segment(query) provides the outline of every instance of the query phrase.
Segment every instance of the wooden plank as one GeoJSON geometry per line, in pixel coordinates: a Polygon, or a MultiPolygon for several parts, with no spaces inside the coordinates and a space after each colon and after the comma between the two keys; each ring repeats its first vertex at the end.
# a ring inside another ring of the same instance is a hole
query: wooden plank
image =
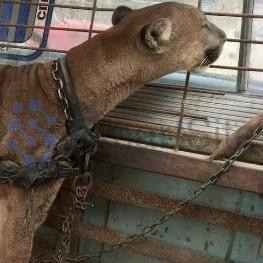
{"type": "MultiPolygon", "coordinates": [[[[99,142],[99,147],[94,159],[117,164],[150,171],[157,172],[173,176],[204,182],[208,177],[210,175],[221,167],[223,163],[222,161],[218,161],[210,162],[208,155],[203,155],[180,151],[175,151],[170,149],[130,142],[106,138],[105,138],[99,142]]],[[[221,177],[216,184],[227,187],[236,189],[263,194],[263,166],[259,165],[244,163],[240,162],[236,162],[230,170],[223,175],[221,177]]]]}
{"type": "MultiPolygon", "coordinates": [[[[263,236],[263,220],[242,215],[237,213],[229,212],[197,205],[191,203],[185,206],[185,209],[178,214],[188,217],[206,222],[213,225],[217,225],[225,227],[235,231],[240,231],[249,232],[253,233],[257,235],[263,236]]],[[[133,191],[125,187],[121,187],[117,185],[113,184],[102,183],[98,183],[93,186],[90,193],[98,197],[103,198],[117,202],[123,203],[130,204],[143,208],[154,210],[162,212],[168,212],[177,207],[178,201],[167,198],[157,195],[152,194],[133,191]]]]}
{"type": "MultiPolygon", "coordinates": [[[[147,240],[140,240],[124,247],[131,251],[163,260],[170,262],[179,263],[199,262],[206,263],[223,263],[228,261],[194,253],[189,250],[182,249],[171,247],[169,247],[159,243],[147,240]]],[[[73,226],[73,234],[77,235],[101,242],[109,244],[117,244],[124,241],[127,237],[125,234],[117,232],[111,230],[106,228],[88,224],[81,223],[73,226]]],[[[57,229],[61,229],[61,219],[54,215],[50,215],[45,224],[50,227],[53,227],[57,229]]]]}

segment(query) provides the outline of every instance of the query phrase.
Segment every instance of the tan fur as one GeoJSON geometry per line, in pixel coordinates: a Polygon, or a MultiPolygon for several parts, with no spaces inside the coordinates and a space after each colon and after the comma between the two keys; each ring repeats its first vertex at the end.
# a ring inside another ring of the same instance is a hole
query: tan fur
{"type": "Polygon", "coordinates": [[[213,160],[219,159],[228,158],[235,153],[240,146],[253,135],[253,132],[258,128],[263,126],[263,113],[259,113],[254,117],[250,119],[250,121],[245,124],[232,133],[222,141],[215,151],[213,152],[212,157],[213,160]]]}
{"type": "MultiPolygon", "coordinates": [[[[110,110],[134,91],[149,81],[180,69],[192,70],[198,68],[205,56],[205,52],[210,48],[217,48],[219,54],[225,40],[225,34],[206,20],[202,12],[190,6],[173,3],[164,3],[159,5],[136,10],[126,14],[122,12],[121,16],[115,12],[114,16],[119,23],[110,29],[77,47],[72,49],[66,56],[66,60],[73,79],[73,83],[81,101],[84,112],[95,122],[99,120],[110,110]]],[[[48,210],[58,192],[63,180],[53,181],[28,191],[5,185],[0,185],[0,263],[25,263],[29,261],[31,251],[33,235],[35,231],[45,218],[48,210]]],[[[5,102],[9,96],[21,96],[26,99],[31,94],[35,92],[45,101],[44,106],[50,109],[59,121],[55,131],[59,138],[64,134],[64,119],[60,106],[57,102],[55,93],[56,87],[51,76],[51,64],[4,68],[6,70],[4,83],[1,87],[1,131],[6,131],[1,134],[0,157],[18,162],[19,158],[6,150],[2,146],[10,135],[6,130],[6,122],[9,117],[5,106],[5,102]],[[18,91],[9,93],[4,90],[11,89],[12,85],[18,87],[18,91]]],[[[36,153],[41,152],[41,146],[33,152],[36,153]]]]}

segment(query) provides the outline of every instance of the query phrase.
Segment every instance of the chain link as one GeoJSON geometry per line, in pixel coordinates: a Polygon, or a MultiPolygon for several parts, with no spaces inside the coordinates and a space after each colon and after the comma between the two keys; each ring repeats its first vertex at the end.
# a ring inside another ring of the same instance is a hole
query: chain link
{"type": "Polygon", "coordinates": [[[53,78],[57,83],[58,87],[57,92],[59,98],[62,103],[63,107],[63,110],[66,120],[72,120],[73,118],[70,111],[70,107],[65,91],[64,87],[64,83],[60,75],[59,65],[58,61],[55,61],[53,64],[52,74],[53,78]]]}
{"type": "MultiPolygon", "coordinates": [[[[237,150],[230,158],[226,159],[222,167],[216,172],[211,175],[199,188],[186,198],[182,201],[177,204],[176,208],[170,211],[161,217],[157,219],[154,223],[147,225],[142,229],[140,233],[131,235],[127,237],[125,241],[111,245],[111,247],[107,249],[103,249],[94,254],[85,255],[73,258],[68,258],[69,262],[82,262],[86,260],[91,258],[100,257],[102,253],[109,253],[118,249],[126,247],[134,242],[144,238],[158,227],[168,221],[169,219],[183,210],[186,204],[196,199],[211,185],[217,182],[221,175],[229,170],[240,155],[248,149],[252,144],[255,139],[262,135],[263,131],[263,127],[258,127],[253,133],[251,137],[242,144],[237,150]]],[[[84,205],[81,209],[85,209],[84,205]]]]}
{"type": "MultiPolygon", "coordinates": [[[[102,253],[108,253],[126,247],[134,242],[143,238],[147,238],[148,233],[149,234],[158,227],[168,221],[169,219],[183,210],[186,204],[193,201],[203,194],[206,189],[211,185],[216,183],[222,174],[223,174],[229,170],[240,155],[250,147],[255,139],[262,135],[263,131],[263,127],[259,127],[254,130],[252,136],[248,140],[244,141],[234,154],[230,158],[226,159],[222,167],[216,172],[212,173],[206,181],[197,189],[193,193],[177,204],[176,208],[175,208],[156,220],[154,223],[147,225],[137,234],[130,235],[122,242],[111,245],[111,247],[107,249],[102,249],[95,254],[85,255],[73,258],[66,257],[69,251],[70,236],[73,224],[73,222],[77,209],[85,210],[90,203],[87,202],[87,198],[92,182],[87,186],[79,186],[75,185],[73,203],[69,210],[68,216],[67,216],[62,225],[62,235],[61,242],[53,259],[58,263],[71,262],[82,262],[91,258],[100,257],[102,253]]],[[[58,75],[58,64],[52,72],[54,78],[59,84],[58,94],[64,105],[64,111],[66,118],[70,116],[67,99],[65,100],[64,94],[63,82],[58,75]]],[[[46,263],[53,262],[55,261],[49,260],[37,261],[32,262],[41,263],[46,263]]]]}
{"type": "MultiPolygon", "coordinates": [[[[74,220],[77,210],[85,210],[88,206],[93,205],[87,201],[88,193],[92,185],[92,178],[91,174],[87,171],[82,175],[74,180],[72,186],[72,197],[73,201],[71,206],[69,208],[68,214],[64,220],[62,224],[62,233],[60,241],[56,249],[55,253],[53,257],[53,261],[44,261],[49,262],[64,263],[66,258],[69,253],[70,243],[70,238],[74,220]],[[79,182],[82,182],[82,185],[78,185],[79,182]]],[[[74,120],[71,114],[70,107],[65,91],[64,83],[60,75],[59,65],[57,61],[55,61],[52,72],[52,76],[57,83],[58,88],[57,91],[58,96],[61,101],[63,106],[63,110],[66,120],[74,120]]]]}
{"type": "Polygon", "coordinates": [[[91,174],[87,173],[85,175],[85,180],[83,175],[81,178],[81,182],[85,181],[85,186],[83,186],[75,185],[78,183],[78,179],[74,180],[72,187],[74,191],[73,193],[72,191],[72,200],[73,200],[72,204],[69,209],[67,217],[63,221],[61,230],[62,230],[61,240],[57,246],[56,251],[54,257],[54,262],[59,263],[64,263],[66,259],[65,259],[69,253],[70,243],[70,238],[73,225],[75,216],[77,212],[79,209],[84,211],[87,207],[88,206],[92,206],[93,204],[89,202],[87,202],[88,197],[88,193],[92,185],[92,179],[91,174]]]}

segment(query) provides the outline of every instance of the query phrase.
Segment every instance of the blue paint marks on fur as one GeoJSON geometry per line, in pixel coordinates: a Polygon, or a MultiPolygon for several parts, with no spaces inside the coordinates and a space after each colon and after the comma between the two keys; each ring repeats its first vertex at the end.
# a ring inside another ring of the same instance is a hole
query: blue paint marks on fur
{"type": "Polygon", "coordinates": [[[39,122],[35,119],[29,119],[28,122],[29,127],[32,129],[38,129],[39,128],[38,123],[39,122]]]}
{"type": "Polygon", "coordinates": [[[43,154],[45,155],[42,157],[42,161],[47,162],[51,162],[52,158],[52,153],[51,152],[47,152],[43,154]]]}
{"type": "Polygon", "coordinates": [[[58,141],[57,137],[53,134],[49,134],[51,133],[47,134],[46,135],[44,139],[44,141],[45,145],[50,146],[55,146],[58,141]]]}
{"type": "Polygon", "coordinates": [[[21,102],[14,102],[12,106],[12,112],[15,113],[23,113],[23,103],[21,102]]]}
{"type": "Polygon", "coordinates": [[[22,131],[22,124],[21,120],[17,119],[12,119],[9,124],[9,129],[13,132],[17,132],[22,131]]]}
{"type": "Polygon", "coordinates": [[[29,154],[24,154],[23,157],[23,164],[27,166],[31,165],[37,162],[36,158],[33,156],[29,154]]]}
{"type": "Polygon", "coordinates": [[[29,109],[34,112],[41,112],[42,110],[42,104],[40,100],[35,98],[31,98],[33,99],[29,99],[29,109]]]}
{"type": "Polygon", "coordinates": [[[57,123],[57,119],[54,117],[47,115],[46,114],[46,119],[49,126],[51,127],[56,125],[57,123]]]}
{"type": "Polygon", "coordinates": [[[19,151],[19,144],[18,140],[14,139],[10,139],[12,140],[9,140],[7,144],[9,149],[17,151],[18,149],[19,151]]]}
{"type": "Polygon", "coordinates": [[[26,139],[27,145],[32,147],[36,146],[37,143],[36,142],[35,138],[34,138],[30,136],[29,135],[26,139]]]}
{"type": "Polygon", "coordinates": [[[15,152],[21,159],[22,165],[31,165],[41,160],[46,162],[50,162],[52,158],[52,152],[54,148],[58,141],[58,139],[55,134],[49,132],[49,128],[57,126],[57,119],[44,110],[42,102],[36,98],[30,98],[26,104],[22,104],[24,102],[16,101],[11,104],[11,110],[15,117],[11,119],[8,125],[9,131],[13,133],[15,138],[17,137],[18,139],[10,139],[7,144],[8,149],[15,152]],[[28,152],[34,147],[38,147],[38,143],[41,148],[45,147],[46,151],[38,158],[28,152]],[[30,117],[27,121],[23,120],[21,114],[26,113],[25,112],[30,113],[30,117]],[[27,134],[29,130],[34,134],[27,134]],[[41,118],[42,121],[39,121],[38,118],[41,118]]]}

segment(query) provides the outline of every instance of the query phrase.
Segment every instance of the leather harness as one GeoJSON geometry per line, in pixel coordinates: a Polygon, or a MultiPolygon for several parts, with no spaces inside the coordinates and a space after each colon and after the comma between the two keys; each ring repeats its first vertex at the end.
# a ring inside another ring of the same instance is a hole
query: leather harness
{"type": "Polygon", "coordinates": [[[0,183],[7,183],[26,188],[31,188],[52,179],[66,178],[85,177],[89,177],[89,161],[90,157],[95,151],[97,146],[98,134],[93,125],[93,123],[89,123],[87,119],[85,119],[81,111],[79,99],[73,86],[71,76],[65,61],[61,59],[54,61],[52,74],[58,86],[58,96],[64,110],[65,116],[66,135],[55,147],[51,161],[47,162],[41,161],[28,166],[23,167],[12,161],[0,161],[0,183]]]}

